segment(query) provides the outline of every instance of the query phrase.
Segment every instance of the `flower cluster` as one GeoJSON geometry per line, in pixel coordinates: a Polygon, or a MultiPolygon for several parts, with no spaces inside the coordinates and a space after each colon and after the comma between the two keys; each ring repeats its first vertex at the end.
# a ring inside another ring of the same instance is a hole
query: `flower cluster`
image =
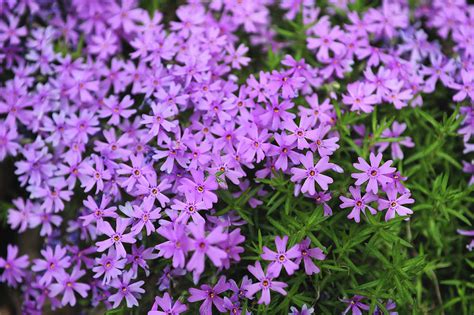
{"type": "MultiPolygon", "coordinates": [[[[452,101],[463,105],[458,112],[464,117],[458,133],[463,136],[466,154],[473,151],[470,143],[474,127],[473,9],[461,0],[447,3],[437,0],[413,10],[440,39],[453,41],[454,58],[418,24],[410,24],[408,2],[383,0],[381,6],[358,14],[346,1],[332,1],[324,10],[314,1],[298,0],[188,1],[173,12],[143,9],[136,0],[74,0],[67,2],[48,0],[19,0],[0,3],[0,161],[14,159],[15,175],[26,196],[14,199],[8,211],[7,225],[20,234],[30,229],[42,237],[42,247],[37,256],[20,255],[17,245],[8,245],[6,258],[0,258],[0,281],[21,291],[24,314],[39,314],[44,309],[80,305],[110,309],[142,307],[149,309],[149,314],[176,314],[199,309],[200,314],[211,314],[215,311],[241,314],[250,305],[271,303],[271,290],[285,296],[289,279],[308,281],[321,270],[313,260],[324,260],[328,251],[307,230],[305,235],[265,235],[265,241],[275,238],[274,250],[262,244],[257,257],[246,257],[255,233],[249,233],[242,206],[257,213],[263,203],[277,194],[269,182],[281,177],[290,188],[290,198],[304,198],[322,205],[324,218],[342,211],[359,224],[362,214],[385,211],[385,221],[414,214],[407,206],[415,202],[404,182],[409,180],[392,166],[392,159],[382,163],[384,153],[395,161],[404,160],[404,150],[416,147],[411,137],[401,135],[410,128],[406,123],[393,120],[376,136],[362,125],[344,122],[342,115],[361,116],[387,107],[394,111],[423,106],[423,98],[442,86],[453,94],[452,101]],[[272,26],[272,12],[279,6],[288,22],[305,26],[299,47],[308,54],[293,53],[272,26]],[[275,66],[261,67],[254,51],[271,56],[280,50],[285,52],[275,66]],[[346,180],[342,150],[354,158],[353,187],[346,180]],[[185,294],[174,292],[179,281],[186,283],[185,294]],[[342,90],[338,82],[358,72],[342,90]],[[243,276],[231,272],[236,265],[244,265],[243,276]],[[337,210],[331,200],[334,195],[342,201],[337,210]],[[338,13],[345,17],[343,25],[336,24],[338,13]],[[347,137],[353,146],[340,148],[347,137]],[[146,296],[152,294],[155,302],[146,303],[146,296]],[[158,284],[148,282],[157,274],[158,284]],[[155,297],[156,288],[164,292],[155,297]]],[[[370,309],[357,294],[352,300],[343,300],[354,315],[370,309]]],[[[298,303],[303,309],[291,308],[292,314],[312,314],[314,308],[298,303]]],[[[464,162],[464,171],[474,178],[474,163],[464,162]]],[[[395,303],[386,299],[386,310],[394,310],[395,303]]]]}

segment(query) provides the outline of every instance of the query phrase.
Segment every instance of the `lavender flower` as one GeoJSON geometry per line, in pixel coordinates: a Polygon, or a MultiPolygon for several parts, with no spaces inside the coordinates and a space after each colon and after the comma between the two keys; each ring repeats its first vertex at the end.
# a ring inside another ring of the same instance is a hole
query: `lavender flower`
{"type": "Polygon", "coordinates": [[[256,292],[261,291],[261,296],[257,303],[269,305],[271,299],[270,296],[270,290],[275,291],[283,295],[287,294],[284,288],[286,288],[288,284],[281,282],[277,281],[273,281],[274,275],[268,272],[268,270],[265,274],[259,262],[257,261],[254,266],[248,266],[248,270],[257,278],[258,282],[256,283],[250,284],[245,287],[247,291],[246,296],[249,298],[253,296],[256,292]]]}

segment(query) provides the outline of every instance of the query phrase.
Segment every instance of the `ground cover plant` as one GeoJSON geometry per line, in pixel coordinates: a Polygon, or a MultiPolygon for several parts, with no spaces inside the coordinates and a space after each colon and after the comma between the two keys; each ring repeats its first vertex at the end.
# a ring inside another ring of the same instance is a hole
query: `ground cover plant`
{"type": "Polygon", "coordinates": [[[462,0],[388,0],[384,1],[338,0],[319,1],[307,0],[0,0],[0,246],[0,313],[11,314],[356,314],[472,314],[474,310],[473,252],[474,146],[474,6],[462,0]]]}

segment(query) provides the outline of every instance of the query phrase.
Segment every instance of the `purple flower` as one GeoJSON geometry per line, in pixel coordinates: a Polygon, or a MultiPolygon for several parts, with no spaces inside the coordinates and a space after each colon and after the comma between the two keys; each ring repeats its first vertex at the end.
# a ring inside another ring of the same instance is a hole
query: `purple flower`
{"type": "Polygon", "coordinates": [[[372,215],[376,214],[378,212],[374,208],[368,205],[371,202],[378,200],[378,197],[370,192],[368,192],[363,196],[361,196],[360,186],[352,187],[352,186],[348,188],[353,198],[351,199],[344,196],[340,196],[340,199],[343,203],[339,206],[344,209],[345,208],[352,207],[351,211],[347,217],[349,219],[354,219],[356,223],[360,223],[360,215],[361,211],[365,216],[365,210],[368,209],[372,215]]]}
{"type": "Polygon", "coordinates": [[[140,123],[147,125],[149,129],[149,133],[160,138],[164,136],[167,137],[163,131],[171,132],[170,131],[177,126],[177,121],[172,121],[166,120],[171,117],[175,115],[174,114],[171,108],[162,103],[152,104],[151,107],[154,115],[143,115],[140,123]]]}
{"type": "Polygon", "coordinates": [[[298,89],[300,88],[305,80],[303,77],[299,77],[297,76],[291,75],[290,71],[279,72],[277,71],[273,71],[270,77],[270,81],[268,89],[275,94],[281,89],[281,95],[283,99],[287,99],[296,97],[298,89]]]}
{"type": "Polygon", "coordinates": [[[340,137],[336,136],[326,139],[325,138],[329,131],[330,131],[331,127],[330,125],[325,125],[321,124],[314,132],[313,137],[314,142],[310,145],[311,151],[317,151],[321,157],[325,156],[329,156],[333,154],[339,147],[337,143],[340,137]]]}
{"type": "Polygon", "coordinates": [[[0,277],[0,282],[4,282],[6,281],[9,286],[16,287],[18,283],[21,283],[26,274],[24,269],[26,269],[29,265],[28,255],[24,255],[17,257],[19,250],[17,246],[8,244],[7,249],[7,256],[5,259],[0,256],[0,268],[4,269],[0,277]]]}
{"type": "Polygon", "coordinates": [[[330,192],[318,192],[314,195],[310,195],[309,197],[313,198],[313,199],[318,205],[321,204],[323,205],[323,210],[324,216],[331,216],[332,214],[333,213],[331,208],[327,203],[332,197],[330,192]]]}
{"type": "Polygon", "coordinates": [[[313,50],[317,50],[316,56],[320,61],[329,59],[329,51],[331,51],[336,55],[341,55],[345,50],[345,45],[339,42],[342,37],[343,33],[338,26],[331,28],[329,23],[320,23],[313,27],[314,33],[317,37],[308,37],[307,41],[307,45],[309,49],[313,50]]]}
{"type": "Polygon", "coordinates": [[[257,261],[254,266],[248,266],[248,270],[257,278],[258,282],[256,283],[250,284],[245,287],[246,291],[246,297],[251,298],[254,294],[261,290],[261,296],[259,300],[258,299],[258,304],[264,304],[268,305],[271,299],[270,294],[270,290],[275,291],[283,295],[287,294],[284,288],[286,288],[288,284],[281,282],[277,281],[273,281],[274,276],[271,272],[264,273],[264,272],[259,261],[257,261]]]}
{"type": "Polygon", "coordinates": [[[387,199],[378,199],[379,206],[379,210],[388,209],[385,216],[385,221],[387,221],[394,218],[396,213],[401,216],[405,216],[413,213],[413,211],[406,207],[402,205],[406,204],[410,204],[414,203],[414,199],[410,198],[411,194],[409,193],[405,193],[398,197],[398,193],[396,189],[389,189],[386,191],[387,199]]]}
{"type": "Polygon", "coordinates": [[[45,250],[41,250],[41,253],[44,259],[34,259],[32,269],[35,272],[44,272],[40,279],[38,283],[47,285],[52,283],[53,279],[60,281],[62,280],[65,273],[65,270],[71,266],[70,257],[66,256],[67,252],[66,248],[62,248],[59,244],[53,249],[48,246],[45,250]]]}
{"type": "Polygon", "coordinates": [[[26,189],[30,191],[31,198],[41,198],[43,202],[40,207],[40,209],[44,209],[48,212],[59,212],[63,210],[65,206],[63,201],[70,201],[73,194],[73,192],[66,189],[67,184],[63,177],[56,177],[48,181],[46,187],[41,187],[31,186],[26,189]]]}
{"type": "Polygon", "coordinates": [[[12,201],[16,208],[17,209],[8,209],[8,223],[11,229],[15,230],[18,229],[18,232],[21,233],[25,231],[30,225],[31,228],[31,221],[35,214],[33,210],[38,207],[37,205],[32,203],[29,199],[25,201],[23,198],[17,198],[12,201]]]}
{"type": "Polygon", "coordinates": [[[242,157],[247,160],[252,161],[256,157],[256,162],[258,163],[264,159],[265,155],[269,148],[269,144],[264,142],[269,138],[268,131],[264,129],[259,133],[257,125],[250,125],[248,128],[248,132],[247,137],[243,137],[241,140],[244,146],[243,149],[245,153],[242,157]]]}
{"type": "Polygon", "coordinates": [[[304,179],[305,180],[301,189],[302,193],[307,192],[312,195],[316,194],[315,182],[324,190],[328,190],[328,184],[333,183],[333,179],[321,173],[334,167],[334,163],[329,163],[329,157],[327,156],[322,157],[315,165],[313,155],[309,150],[305,156],[300,156],[300,160],[303,165],[306,169],[295,168],[297,167],[291,168],[291,173],[294,175],[290,178],[294,182],[304,179]]]}
{"type": "Polygon", "coordinates": [[[139,234],[145,226],[146,230],[146,234],[149,235],[155,231],[154,221],[158,220],[161,216],[160,212],[162,208],[155,208],[153,199],[146,199],[139,205],[132,205],[128,203],[124,206],[119,206],[120,210],[129,217],[135,221],[131,229],[134,234],[139,234]]]}
{"type": "Polygon", "coordinates": [[[121,117],[127,119],[137,111],[134,109],[127,109],[135,103],[128,94],[121,100],[123,101],[118,102],[118,99],[114,96],[109,97],[104,100],[104,106],[100,113],[99,117],[104,118],[110,117],[107,123],[113,125],[119,125],[121,117]]]}
{"type": "Polygon", "coordinates": [[[157,283],[159,287],[157,288],[161,291],[167,290],[170,289],[171,285],[171,280],[175,279],[176,277],[185,275],[188,272],[184,269],[179,268],[175,269],[172,269],[168,264],[164,269],[157,283]]]}
{"type": "Polygon", "coordinates": [[[189,249],[189,241],[184,224],[174,223],[160,226],[156,232],[168,240],[164,242],[159,244],[155,248],[159,250],[159,257],[163,256],[165,259],[173,258],[173,267],[175,268],[179,267],[183,268],[185,265],[185,256],[189,249]]]}
{"type": "Polygon", "coordinates": [[[116,206],[107,207],[111,200],[111,198],[104,194],[101,201],[100,206],[98,206],[95,200],[89,195],[87,199],[83,201],[84,206],[89,209],[92,213],[78,217],[85,222],[83,222],[83,226],[88,226],[91,222],[95,221],[97,227],[103,223],[104,218],[117,218],[118,216],[115,211],[116,211],[116,206]]]}
{"type": "Polygon", "coordinates": [[[74,293],[75,291],[83,298],[87,297],[87,291],[89,291],[91,287],[87,284],[77,282],[77,280],[87,273],[77,267],[73,269],[72,274],[63,273],[57,281],[59,283],[54,283],[50,285],[50,296],[54,297],[61,293],[63,294],[61,302],[63,306],[68,304],[72,306],[76,305],[76,297],[74,293]]]}
{"type": "Polygon", "coordinates": [[[366,113],[369,113],[373,111],[373,105],[377,104],[379,101],[378,97],[374,93],[376,86],[371,84],[364,83],[358,82],[347,85],[348,95],[343,95],[343,103],[347,105],[351,105],[351,111],[358,111],[360,110],[366,113]]]}
{"type": "Polygon", "coordinates": [[[126,257],[126,252],[123,243],[134,243],[137,241],[134,237],[135,233],[133,232],[127,233],[123,233],[128,226],[129,220],[121,218],[116,218],[116,230],[114,231],[110,224],[104,220],[104,223],[100,225],[99,230],[103,233],[109,237],[109,239],[102,241],[96,243],[97,249],[98,252],[102,252],[111,247],[114,246],[116,251],[119,258],[126,257]]]}
{"type": "Polygon", "coordinates": [[[252,284],[252,281],[245,275],[242,279],[240,287],[239,286],[233,279],[229,279],[229,288],[233,293],[232,297],[231,295],[231,300],[233,301],[246,299],[246,291],[247,293],[246,287],[251,284],[252,284]]]}
{"type": "Polygon", "coordinates": [[[291,313],[290,311],[289,315],[310,315],[314,313],[314,308],[312,307],[309,308],[306,304],[304,304],[301,309],[301,311],[300,311],[295,307],[293,305],[290,309],[291,313]]]}
{"type": "Polygon", "coordinates": [[[166,315],[170,314],[175,315],[181,314],[187,310],[187,306],[183,304],[179,301],[176,301],[173,305],[173,301],[168,292],[165,292],[163,297],[158,297],[160,296],[155,297],[155,301],[151,309],[147,314],[150,315],[166,315]],[[159,308],[163,311],[159,311],[158,309],[159,308]]]}
{"type": "Polygon", "coordinates": [[[218,281],[214,287],[212,287],[206,284],[202,285],[199,289],[193,288],[189,289],[190,294],[191,294],[187,301],[191,302],[204,301],[199,308],[200,314],[205,315],[212,315],[212,304],[221,312],[225,312],[224,299],[218,295],[223,292],[228,290],[229,286],[226,281],[225,276],[221,276],[218,281]]]}
{"type": "MultiPolygon", "coordinates": [[[[275,130],[279,128],[283,122],[293,122],[296,116],[292,113],[286,111],[294,106],[294,104],[288,100],[279,101],[278,97],[271,97],[269,102],[264,110],[262,109],[260,114],[258,115],[258,119],[263,126],[268,126],[271,130],[275,130]]],[[[294,122],[290,127],[294,127],[294,122]]]]}
{"type": "Polygon", "coordinates": [[[21,19],[12,14],[6,16],[8,19],[8,24],[3,21],[4,20],[0,21],[0,42],[6,45],[8,41],[11,45],[15,45],[20,43],[20,37],[25,37],[27,34],[27,28],[24,26],[19,27],[18,25],[21,19]]]}
{"type": "Polygon", "coordinates": [[[242,313],[242,309],[240,305],[240,301],[236,300],[233,301],[227,297],[224,297],[224,307],[228,312],[229,310],[229,314],[241,315],[242,313]]]}
{"type": "Polygon", "coordinates": [[[220,246],[226,253],[227,257],[222,261],[224,268],[229,269],[231,261],[240,262],[240,254],[244,252],[244,248],[239,245],[245,241],[245,236],[241,235],[241,230],[238,228],[227,234],[226,240],[221,243],[220,246]]]}
{"type": "Polygon", "coordinates": [[[310,106],[310,108],[305,107],[300,105],[299,110],[302,116],[307,116],[312,117],[313,121],[313,126],[319,122],[321,124],[332,124],[334,121],[333,115],[334,107],[330,103],[329,99],[325,99],[320,105],[319,99],[317,94],[313,94],[304,98],[310,106]]]}
{"type": "Polygon", "coordinates": [[[27,182],[31,185],[38,186],[44,181],[52,176],[55,168],[50,162],[52,156],[48,152],[47,148],[43,147],[42,149],[37,151],[33,148],[27,148],[21,151],[25,159],[15,163],[16,169],[15,174],[20,176],[18,178],[22,186],[26,185],[27,182]]]}
{"type": "Polygon", "coordinates": [[[260,256],[265,260],[272,261],[268,268],[268,273],[270,273],[275,277],[279,276],[282,268],[284,267],[288,275],[292,275],[299,267],[299,265],[290,259],[293,259],[299,257],[298,249],[298,245],[294,245],[294,246],[287,250],[286,248],[288,239],[288,236],[283,236],[283,239],[276,235],[275,241],[277,252],[271,250],[265,246],[263,248],[263,252],[260,256]]]}
{"type": "Polygon", "coordinates": [[[282,171],[286,171],[288,167],[288,159],[290,159],[293,164],[298,164],[300,160],[300,154],[295,151],[293,151],[296,147],[295,142],[286,135],[282,134],[275,133],[273,136],[278,146],[272,144],[266,155],[268,156],[277,156],[275,163],[275,169],[281,169],[282,171]]]}
{"type": "Polygon", "coordinates": [[[449,86],[454,89],[460,91],[453,96],[453,100],[457,102],[463,101],[468,95],[472,101],[473,99],[474,101],[474,71],[471,71],[461,70],[461,75],[462,83],[458,83],[452,82],[449,86]]]}
{"type": "Polygon", "coordinates": [[[341,301],[349,305],[348,306],[343,313],[343,315],[344,315],[351,311],[352,315],[362,315],[362,309],[367,311],[371,308],[369,306],[361,302],[359,302],[365,298],[365,297],[357,295],[356,295],[350,299],[344,299],[341,301]]]}
{"type": "Polygon", "coordinates": [[[190,217],[194,223],[204,223],[204,219],[199,212],[201,210],[205,210],[210,208],[202,201],[198,201],[195,193],[186,190],[185,194],[186,202],[183,202],[177,199],[173,199],[173,204],[170,209],[181,211],[177,219],[177,221],[182,223],[187,224],[190,217]]]}
{"type": "Polygon", "coordinates": [[[154,203],[157,199],[161,206],[165,207],[170,200],[163,192],[167,190],[173,186],[165,179],[161,180],[159,184],[158,183],[157,175],[154,172],[147,176],[147,184],[145,185],[138,183],[136,186],[136,194],[141,195],[146,195],[145,199],[152,199],[154,203]]]}
{"type": "Polygon", "coordinates": [[[228,64],[229,62],[233,68],[237,69],[241,69],[241,66],[247,66],[251,59],[247,57],[243,57],[248,51],[250,49],[243,44],[240,44],[236,50],[233,45],[227,45],[226,49],[228,56],[226,56],[225,60],[228,64]]]}
{"type": "Polygon", "coordinates": [[[124,187],[129,192],[138,184],[147,185],[148,183],[146,176],[152,173],[152,171],[148,163],[147,164],[143,156],[144,155],[131,155],[130,159],[132,163],[132,166],[122,163],[117,171],[118,175],[127,175],[130,177],[122,179],[121,186],[124,187]]]}
{"type": "Polygon", "coordinates": [[[323,260],[327,257],[320,248],[310,248],[311,241],[309,237],[308,237],[302,241],[298,244],[298,258],[294,261],[298,266],[302,260],[305,268],[305,274],[310,275],[321,272],[320,270],[314,263],[312,259],[323,260]]]}
{"type": "Polygon", "coordinates": [[[138,302],[137,298],[140,298],[142,293],[145,293],[145,291],[142,287],[145,281],[138,281],[130,284],[132,277],[132,271],[122,273],[122,276],[111,281],[111,287],[117,289],[117,292],[109,297],[108,301],[113,303],[113,308],[117,308],[125,297],[126,303],[128,308],[132,308],[134,306],[138,306],[138,302]]]}
{"type": "Polygon", "coordinates": [[[353,166],[358,170],[362,171],[364,173],[352,173],[351,176],[356,179],[355,185],[359,186],[368,180],[367,191],[376,194],[378,193],[378,184],[382,185],[392,182],[391,174],[397,170],[389,165],[393,164],[391,160],[387,161],[379,167],[382,159],[382,154],[380,153],[376,155],[370,152],[370,166],[366,161],[360,157],[358,159],[359,163],[354,163],[353,166]]]}
{"type": "Polygon", "coordinates": [[[85,192],[89,192],[96,184],[96,193],[104,189],[104,180],[111,180],[111,172],[105,168],[102,158],[96,155],[92,158],[83,162],[80,167],[80,173],[84,175],[84,176],[79,177],[81,181],[82,186],[85,192]]]}
{"type": "MultiPolygon", "coordinates": [[[[389,315],[398,315],[398,311],[397,313],[395,310],[397,306],[395,302],[390,299],[389,299],[384,306],[387,311],[389,311],[388,314],[389,315]]],[[[374,311],[374,315],[382,315],[386,313],[377,306],[376,307],[374,311]]]]}
{"type": "Polygon", "coordinates": [[[408,89],[402,90],[403,86],[403,82],[401,81],[396,82],[398,81],[392,80],[394,81],[390,81],[387,85],[389,89],[389,90],[384,97],[384,101],[390,102],[394,105],[396,109],[400,109],[407,106],[407,102],[411,99],[413,98],[412,92],[408,89]]]}
{"type": "MultiPolygon", "coordinates": [[[[100,129],[96,127],[99,123],[97,118],[92,111],[84,110],[80,112],[79,117],[73,113],[71,116],[66,122],[68,127],[66,130],[64,135],[66,139],[80,141],[85,143],[88,141],[89,137],[97,133],[100,129]]],[[[90,95],[90,100],[94,99],[90,95]]],[[[82,82],[78,85],[81,86],[82,82]]]]}
{"type": "Polygon", "coordinates": [[[0,161],[4,160],[7,155],[16,156],[17,152],[20,148],[20,145],[16,142],[18,142],[18,134],[16,128],[11,128],[4,124],[0,124],[0,161]]]}
{"type": "Polygon", "coordinates": [[[143,9],[135,7],[134,1],[130,0],[122,0],[119,4],[115,2],[111,3],[108,9],[110,10],[110,17],[108,21],[114,30],[122,28],[125,33],[130,33],[137,28],[137,22],[143,21],[144,14],[143,9]]]}
{"type": "Polygon", "coordinates": [[[460,235],[471,236],[469,237],[473,238],[469,244],[465,247],[471,252],[474,247],[474,230],[464,230],[458,229],[457,231],[460,235]]]}
{"type": "Polygon", "coordinates": [[[138,275],[138,267],[142,268],[145,272],[145,275],[148,277],[150,273],[148,264],[147,264],[146,260],[153,260],[160,256],[154,252],[154,247],[146,248],[143,245],[138,247],[134,244],[132,247],[131,254],[127,254],[127,264],[131,266],[132,278],[136,278],[138,275]]]}
{"type": "Polygon", "coordinates": [[[100,258],[95,258],[95,266],[91,269],[95,273],[93,277],[96,278],[103,277],[102,284],[109,284],[111,280],[116,278],[121,275],[126,264],[126,259],[118,259],[115,250],[111,249],[107,255],[103,254],[100,258]]]}
{"type": "Polygon", "coordinates": [[[307,140],[315,141],[315,137],[316,131],[310,130],[311,126],[311,118],[307,116],[302,116],[298,127],[293,120],[284,120],[283,127],[291,133],[287,137],[293,141],[291,142],[297,142],[297,146],[299,150],[305,149],[310,147],[310,146],[307,140]]]}
{"type": "MultiPolygon", "coordinates": [[[[391,147],[392,157],[395,160],[399,159],[403,159],[404,155],[401,148],[401,145],[411,148],[415,145],[410,137],[401,137],[404,139],[394,142],[381,142],[376,144],[379,146],[378,153],[382,152],[389,146],[391,147]]],[[[393,121],[392,129],[388,128],[382,132],[381,136],[384,138],[399,138],[406,128],[406,124],[404,123],[401,124],[395,121],[393,121]]]]}
{"type": "Polygon", "coordinates": [[[206,236],[203,222],[200,223],[189,223],[188,228],[194,238],[191,241],[191,248],[194,252],[187,265],[187,269],[191,271],[195,271],[196,274],[201,274],[204,270],[205,255],[209,258],[216,267],[222,266],[222,262],[227,256],[227,254],[215,244],[223,242],[227,237],[223,230],[222,226],[217,226],[206,236]]]}
{"type": "Polygon", "coordinates": [[[188,191],[194,193],[198,201],[203,201],[205,206],[211,208],[212,204],[217,202],[218,199],[216,194],[212,191],[217,189],[218,187],[215,177],[209,176],[206,180],[204,177],[204,172],[199,170],[190,170],[193,180],[187,178],[183,178],[181,182],[182,184],[179,188],[180,191],[184,192],[188,191]]]}

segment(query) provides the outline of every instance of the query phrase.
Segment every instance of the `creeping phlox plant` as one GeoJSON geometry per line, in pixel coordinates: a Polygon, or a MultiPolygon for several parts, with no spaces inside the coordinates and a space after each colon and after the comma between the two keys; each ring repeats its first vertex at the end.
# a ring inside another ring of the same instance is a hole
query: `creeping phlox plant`
{"type": "Polygon", "coordinates": [[[176,1],[154,0],[0,0],[0,155],[2,174],[14,173],[14,183],[5,183],[11,191],[1,204],[3,254],[0,263],[1,301],[23,315],[65,308],[67,312],[119,314],[364,314],[470,314],[474,313],[473,246],[474,143],[474,6],[463,0],[386,0],[378,1],[348,0],[200,0],[176,1]],[[25,235],[34,235],[36,245],[31,247],[25,235]]]}

